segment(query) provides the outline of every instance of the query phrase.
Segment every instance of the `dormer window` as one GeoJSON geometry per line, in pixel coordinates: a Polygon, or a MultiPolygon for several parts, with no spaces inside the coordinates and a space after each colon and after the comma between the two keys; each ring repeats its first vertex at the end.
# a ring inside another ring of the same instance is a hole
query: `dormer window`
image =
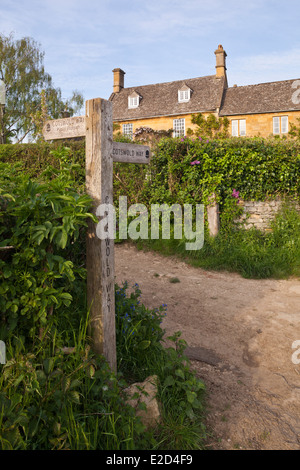
{"type": "Polygon", "coordinates": [[[185,85],[180,89],[178,91],[178,102],[181,103],[187,102],[190,100],[191,96],[191,89],[186,85],[185,85]]]}
{"type": "Polygon", "coordinates": [[[139,107],[139,105],[141,97],[137,92],[133,92],[128,98],[128,108],[130,109],[139,107]]]}

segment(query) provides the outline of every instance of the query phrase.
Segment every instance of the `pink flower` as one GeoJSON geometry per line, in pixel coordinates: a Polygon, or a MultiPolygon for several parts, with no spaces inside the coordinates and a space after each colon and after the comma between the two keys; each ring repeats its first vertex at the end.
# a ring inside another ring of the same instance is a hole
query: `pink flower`
{"type": "Polygon", "coordinates": [[[200,161],[196,160],[190,163],[191,165],[200,164],[200,161]]]}
{"type": "Polygon", "coordinates": [[[239,191],[237,191],[234,189],[232,193],[232,196],[238,199],[239,197],[239,191]]]}

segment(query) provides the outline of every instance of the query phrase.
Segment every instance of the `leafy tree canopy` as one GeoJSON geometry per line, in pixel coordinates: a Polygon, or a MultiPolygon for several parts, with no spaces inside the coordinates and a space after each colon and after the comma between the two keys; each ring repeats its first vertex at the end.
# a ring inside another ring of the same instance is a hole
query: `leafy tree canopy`
{"type": "Polygon", "coordinates": [[[40,50],[40,44],[28,36],[17,40],[12,33],[8,36],[0,35],[0,79],[5,83],[6,95],[6,101],[5,112],[0,114],[0,143],[5,143],[11,138],[17,138],[20,143],[26,136],[36,137],[40,131],[41,115],[56,119],[62,117],[62,113],[66,111],[71,115],[76,114],[83,107],[83,95],[77,91],[73,91],[72,96],[65,103],[62,99],[60,88],[54,88],[52,78],[45,70],[43,62],[44,58],[44,52],[40,50]]]}

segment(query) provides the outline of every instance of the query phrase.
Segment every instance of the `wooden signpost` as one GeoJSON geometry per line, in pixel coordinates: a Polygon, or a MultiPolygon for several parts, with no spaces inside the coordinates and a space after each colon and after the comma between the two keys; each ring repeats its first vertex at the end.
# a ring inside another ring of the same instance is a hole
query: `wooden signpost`
{"type": "Polygon", "coordinates": [[[0,130],[1,128],[0,137],[0,144],[4,144],[5,142],[5,135],[3,123],[4,113],[6,101],[6,91],[5,84],[1,79],[0,81],[0,130]]]}
{"type": "MultiPolygon", "coordinates": [[[[95,214],[100,204],[113,204],[113,162],[139,163],[146,164],[150,162],[150,147],[136,144],[113,142],[112,102],[99,98],[86,101],[86,112],[85,116],[76,117],[47,121],[43,129],[43,135],[46,140],[60,139],[85,136],[86,142],[86,190],[93,200],[93,213],[95,214]]],[[[94,351],[105,356],[112,370],[116,371],[115,303],[114,247],[114,240],[109,238],[103,239],[98,238],[96,234],[96,224],[89,220],[88,224],[86,264],[87,272],[87,298],[90,311],[91,327],[94,351]]]]}

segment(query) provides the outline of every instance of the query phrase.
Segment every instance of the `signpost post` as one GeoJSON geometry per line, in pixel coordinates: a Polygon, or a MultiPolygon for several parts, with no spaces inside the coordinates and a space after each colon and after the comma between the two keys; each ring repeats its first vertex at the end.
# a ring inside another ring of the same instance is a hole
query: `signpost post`
{"type": "MultiPolygon", "coordinates": [[[[85,116],[46,121],[43,130],[43,135],[46,140],[60,139],[85,136],[86,142],[86,190],[93,200],[93,213],[96,214],[97,207],[101,204],[113,204],[113,162],[139,163],[146,164],[150,162],[150,147],[136,144],[113,142],[112,102],[99,98],[86,101],[86,112],[85,116]]],[[[101,239],[96,236],[96,225],[89,219],[88,224],[86,261],[87,275],[87,300],[90,311],[91,327],[94,351],[105,356],[112,370],[116,371],[115,303],[114,249],[114,240],[109,238],[101,239]]]]}
{"type": "Polygon", "coordinates": [[[1,79],[0,81],[0,144],[4,144],[5,142],[4,123],[4,113],[6,101],[6,93],[5,84],[1,79]]]}

